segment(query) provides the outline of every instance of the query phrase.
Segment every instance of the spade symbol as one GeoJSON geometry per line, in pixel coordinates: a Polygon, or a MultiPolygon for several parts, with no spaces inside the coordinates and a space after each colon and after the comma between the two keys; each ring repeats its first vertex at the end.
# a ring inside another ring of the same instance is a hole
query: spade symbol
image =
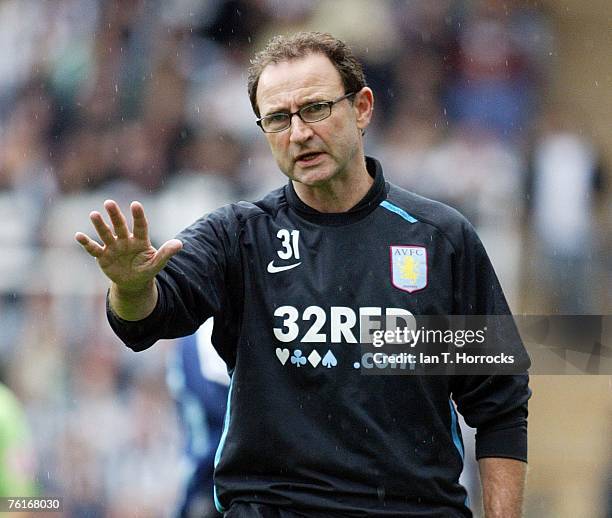
{"type": "Polygon", "coordinates": [[[331,351],[332,350],[328,350],[328,351],[323,358],[322,363],[323,367],[331,368],[337,366],[338,361],[331,351]]]}

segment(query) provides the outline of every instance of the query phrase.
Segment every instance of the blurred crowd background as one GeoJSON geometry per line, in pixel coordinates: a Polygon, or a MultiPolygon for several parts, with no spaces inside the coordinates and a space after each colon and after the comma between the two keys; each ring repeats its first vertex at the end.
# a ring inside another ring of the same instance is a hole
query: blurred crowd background
{"type": "MultiPolygon", "coordinates": [[[[380,159],[390,182],[457,207],[475,224],[489,252],[515,313],[607,314],[612,306],[610,163],[612,159],[612,21],[605,1],[425,0],[165,0],[0,0],[0,378],[22,404],[0,402],[0,417],[17,414],[0,428],[0,461],[13,475],[12,481],[0,479],[0,492],[25,491],[64,496],[67,517],[169,516],[183,489],[182,438],[164,377],[174,344],[166,341],[143,353],[131,353],[111,334],[104,315],[105,280],[73,238],[75,230],[92,232],[87,215],[111,197],[125,208],[132,199],[143,201],[155,243],[163,242],[204,213],[236,199],[253,199],[284,183],[251,112],[245,85],[249,57],[275,33],[321,29],[346,40],[363,61],[376,98],[374,122],[365,135],[367,153],[380,159]]],[[[533,378],[530,481],[526,502],[527,517],[607,516],[612,485],[610,456],[611,376],[533,378]]]]}

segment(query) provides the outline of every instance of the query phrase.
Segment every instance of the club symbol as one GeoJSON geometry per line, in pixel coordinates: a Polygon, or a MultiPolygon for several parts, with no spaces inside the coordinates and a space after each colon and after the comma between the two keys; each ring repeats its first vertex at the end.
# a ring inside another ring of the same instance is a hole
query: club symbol
{"type": "Polygon", "coordinates": [[[302,356],[302,351],[298,349],[297,349],[291,357],[291,363],[299,367],[306,364],[306,358],[302,356]]]}

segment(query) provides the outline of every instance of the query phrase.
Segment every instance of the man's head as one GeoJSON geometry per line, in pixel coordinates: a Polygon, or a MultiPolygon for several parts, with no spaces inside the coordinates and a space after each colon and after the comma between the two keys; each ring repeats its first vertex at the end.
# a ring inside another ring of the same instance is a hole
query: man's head
{"type": "Polygon", "coordinates": [[[367,85],[365,77],[361,63],[356,59],[351,50],[344,42],[327,33],[313,32],[300,32],[289,36],[278,35],[271,39],[263,50],[257,53],[251,61],[251,65],[248,72],[248,93],[254,113],[259,117],[261,116],[257,100],[257,91],[260,76],[267,65],[294,60],[312,54],[321,54],[327,57],[336,69],[342,81],[345,92],[357,92],[367,85]]]}
{"type": "MultiPolygon", "coordinates": [[[[272,39],[266,48],[256,55],[249,70],[249,94],[254,111],[260,118],[278,114],[287,120],[287,114],[291,114],[288,127],[282,131],[265,133],[273,154],[281,170],[293,180],[311,186],[320,185],[333,178],[363,165],[363,153],[362,132],[369,123],[372,114],[373,94],[366,84],[362,68],[346,45],[329,34],[315,33],[300,33],[290,36],[278,36],[272,39]],[[312,103],[335,101],[325,119],[315,122],[304,122],[309,118],[303,109],[312,103]]],[[[264,123],[263,130],[271,130],[264,123]]]]}

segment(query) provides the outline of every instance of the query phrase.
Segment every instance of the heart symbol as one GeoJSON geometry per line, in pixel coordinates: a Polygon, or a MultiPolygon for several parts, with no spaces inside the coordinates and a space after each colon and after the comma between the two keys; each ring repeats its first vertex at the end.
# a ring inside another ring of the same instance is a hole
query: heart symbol
{"type": "Polygon", "coordinates": [[[290,354],[289,349],[286,349],[276,348],[276,355],[282,365],[285,365],[288,359],[290,354]]]}

